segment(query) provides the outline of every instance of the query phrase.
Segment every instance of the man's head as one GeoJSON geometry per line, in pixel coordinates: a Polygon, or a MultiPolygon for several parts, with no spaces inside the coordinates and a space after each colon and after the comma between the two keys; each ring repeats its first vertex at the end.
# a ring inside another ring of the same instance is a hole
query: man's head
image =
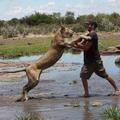
{"type": "Polygon", "coordinates": [[[87,27],[88,31],[96,30],[96,29],[98,25],[97,26],[97,22],[93,21],[90,21],[87,23],[87,27]]]}

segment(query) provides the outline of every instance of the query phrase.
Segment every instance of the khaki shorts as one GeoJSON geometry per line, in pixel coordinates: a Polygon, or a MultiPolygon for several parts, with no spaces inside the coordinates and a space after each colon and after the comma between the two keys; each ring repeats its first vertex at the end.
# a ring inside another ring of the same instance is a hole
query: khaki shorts
{"type": "Polygon", "coordinates": [[[108,74],[107,74],[103,65],[103,62],[101,61],[97,61],[94,63],[89,64],[85,65],[87,64],[83,65],[83,66],[81,70],[80,77],[83,79],[89,79],[94,72],[99,76],[103,78],[107,78],[108,76],[108,74]]]}

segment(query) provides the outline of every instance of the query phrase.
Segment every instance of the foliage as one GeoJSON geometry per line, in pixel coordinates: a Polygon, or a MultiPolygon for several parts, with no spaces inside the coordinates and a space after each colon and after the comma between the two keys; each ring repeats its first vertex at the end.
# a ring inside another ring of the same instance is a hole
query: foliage
{"type": "Polygon", "coordinates": [[[95,15],[91,14],[87,15],[80,15],[76,17],[75,16],[74,12],[69,11],[68,10],[64,16],[61,16],[61,13],[45,14],[46,13],[35,12],[34,14],[27,16],[24,17],[19,19],[15,18],[12,19],[7,21],[1,20],[0,21],[0,35],[1,35],[5,38],[15,37],[19,35],[23,35],[24,37],[30,33],[37,34],[47,34],[55,30],[57,28],[55,27],[61,24],[61,23],[66,25],[72,27],[75,32],[84,32],[86,29],[85,23],[91,20],[95,20],[98,24],[98,31],[104,31],[108,32],[112,31],[116,32],[120,31],[120,14],[113,12],[115,13],[109,14],[99,13],[95,15]]]}
{"type": "Polygon", "coordinates": [[[68,24],[73,24],[75,20],[74,15],[74,13],[69,11],[67,13],[66,11],[65,18],[65,23],[68,24]]]}
{"type": "Polygon", "coordinates": [[[6,39],[3,43],[3,45],[1,45],[0,50],[0,55],[4,57],[5,58],[14,57],[26,55],[35,54],[39,54],[47,51],[50,45],[51,41],[52,38],[50,37],[41,38],[43,37],[34,38],[36,37],[32,38],[27,38],[27,37],[25,38],[15,38],[17,39],[13,38],[15,39],[9,38],[11,39],[6,39]]]}
{"type": "Polygon", "coordinates": [[[23,114],[17,115],[15,120],[43,120],[43,119],[39,114],[35,113],[27,113],[23,114]]]}
{"type": "Polygon", "coordinates": [[[105,119],[108,120],[120,120],[120,109],[116,107],[112,106],[108,106],[110,107],[107,107],[103,114],[104,114],[105,119]]]}
{"type": "Polygon", "coordinates": [[[72,25],[72,30],[76,32],[85,32],[85,27],[83,25],[79,24],[76,24],[72,25]]]}
{"type": "Polygon", "coordinates": [[[19,32],[16,27],[7,25],[6,26],[1,28],[1,33],[3,36],[3,38],[6,38],[17,37],[19,32]]]}

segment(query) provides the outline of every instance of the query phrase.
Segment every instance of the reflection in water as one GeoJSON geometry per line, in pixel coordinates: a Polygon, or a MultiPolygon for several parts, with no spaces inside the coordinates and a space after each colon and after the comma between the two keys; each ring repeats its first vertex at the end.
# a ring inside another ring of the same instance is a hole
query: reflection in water
{"type": "Polygon", "coordinates": [[[84,105],[83,116],[83,120],[93,120],[92,117],[92,113],[90,111],[90,103],[88,102],[91,102],[87,99],[84,100],[84,105]]]}
{"type": "MultiPolygon", "coordinates": [[[[23,111],[25,115],[29,115],[29,117],[30,115],[29,120],[45,120],[44,119],[42,115],[41,112],[36,111],[37,106],[36,108],[37,105],[35,105],[39,103],[37,103],[33,102],[35,103],[27,102],[29,103],[24,103],[23,106],[23,111]],[[30,119],[30,118],[31,118],[32,119],[30,119]]],[[[38,106],[39,106],[39,105],[38,104],[38,106]]],[[[39,107],[39,109],[40,109],[40,108],[39,107]]]]}
{"type": "Polygon", "coordinates": [[[119,97],[116,97],[112,99],[112,104],[113,106],[118,108],[119,106],[120,108],[120,104],[119,97]]]}
{"type": "Polygon", "coordinates": [[[119,70],[119,75],[120,73],[120,64],[115,64],[115,65],[119,70]]]}

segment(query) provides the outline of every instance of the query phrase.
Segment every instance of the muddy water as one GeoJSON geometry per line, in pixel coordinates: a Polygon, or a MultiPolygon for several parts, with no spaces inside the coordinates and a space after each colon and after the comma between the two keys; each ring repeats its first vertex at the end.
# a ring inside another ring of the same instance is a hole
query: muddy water
{"type": "MultiPolygon", "coordinates": [[[[26,84],[27,80],[27,79],[24,75],[20,80],[12,81],[0,82],[0,120],[14,120],[16,115],[20,115],[22,113],[32,112],[38,114],[44,118],[44,120],[101,120],[103,119],[101,114],[107,106],[111,105],[120,106],[120,101],[119,97],[112,96],[108,96],[108,95],[113,93],[113,90],[109,83],[103,79],[93,74],[89,81],[89,88],[91,96],[90,98],[84,98],[82,97],[83,93],[83,89],[79,76],[80,70],[83,63],[83,59],[82,54],[72,54],[68,53],[63,55],[63,56],[57,64],[50,68],[45,71],[41,76],[40,82],[38,86],[33,90],[29,94],[35,98],[23,103],[17,103],[13,101],[18,97],[19,97],[22,87],[26,84]],[[94,105],[97,101],[98,105],[94,105]]],[[[120,68],[116,66],[115,67],[114,61],[117,56],[102,56],[102,59],[104,63],[104,65],[107,71],[115,80],[118,86],[120,87],[120,68]]],[[[15,59],[4,60],[0,60],[2,62],[13,62],[26,61],[30,61],[34,60],[38,58],[38,56],[25,56],[27,57],[22,57],[15,59]]]]}

